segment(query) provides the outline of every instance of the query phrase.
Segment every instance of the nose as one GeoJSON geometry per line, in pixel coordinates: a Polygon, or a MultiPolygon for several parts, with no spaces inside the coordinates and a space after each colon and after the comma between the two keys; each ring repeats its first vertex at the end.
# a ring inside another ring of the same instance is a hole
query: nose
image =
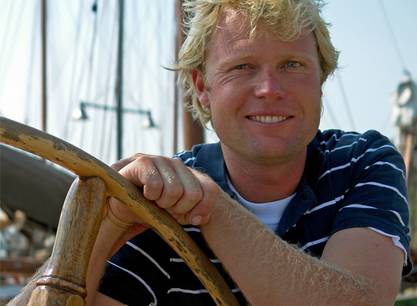
{"type": "Polygon", "coordinates": [[[284,81],[282,76],[280,76],[279,72],[271,69],[265,69],[261,71],[256,79],[255,90],[255,97],[262,99],[281,99],[285,97],[284,81]]]}

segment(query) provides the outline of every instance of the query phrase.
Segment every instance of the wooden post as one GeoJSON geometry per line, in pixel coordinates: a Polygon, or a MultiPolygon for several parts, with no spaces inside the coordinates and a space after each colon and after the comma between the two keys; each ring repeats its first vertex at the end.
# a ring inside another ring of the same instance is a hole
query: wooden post
{"type": "Polygon", "coordinates": [[[405,136],[403,153],[404,161],[406,166],[407,174],[408,198],[410,210],[410,220],[411,238],[410,247],[415,250],[417,250],[417,172],[417,143],[416,136],[412,133],[407,133],[405,136]]]}
{"type": "Polygon", "coordinates": [[[118,160],[122,159],[123,155],[123,131],[124,127],[123,118],[123,93],[124,71],[123,73],[124,63],[123,59],[124,57],[123,49],[124,43],[124,0],[118,0],[118,6],[119,14],[118,18],[119,26],[118,30],[117,55],[117,68],[116,66],[117,74],[116,81],[115,92],[117,103],[116,107],[117,137],[117,156],[116,154],[118,160]]]}
{"type": "Polygon", "coordinates": [[[407,133],[404,137],[405,138],[404,145],[403,156],[406,168],[406,173],[408,186],[410,186],[410,177],[412,174],[413,163],[413,159],[415,143],[415,137],[411,133],[407,133]]]}
{"type": "Polygon", "coordinates": [[[33,292],[28,305],[32,306],[47,305],[66,305],[81,306],[85,304],[84,299],[86,295],[86,274],[90,257],[101,222],[106,195],[105,184],[100,178],[93,177],[86,179],[76,179],[71,187],[64,204],[57,233],[56,240],[48,265],[44,273],[36,282],[37,287],[33,292]]]}
{"type": "MultiPolygon", "coordinates": [[[[205,143],[204,128],[199,121],[193,119],[192,114],[186,110],[182,106],[183,112],[183,125],[184,147],[186,150],[190,150],[194,144],[205,143]]],[[[185,38],[184,35],[183,21],[184,15],[182,9],[182,0],[176,0],[176,7],[177,29],[177,38],[176,43],[177,55],[180,48],[185,38]]],[[[176,154],[176,143],[175,145],[176,138],[174,138],[174,149],[176,154]]],[[[173,120],[177,120],[175,115],[173,120]]],[[[175,107],[177,107],[177,101],[175,107]]]]}
{"type": "MultiPolygon", "coordinates": [[[[178,73],[176,70],[175,74],[174,94],[173,119],[173,150],[172,154],[177,153],[178,149],[178,114],[179,98],[180,92],[178,88],[178,73]]],[[[184,39],[182,9],[182,0],[176,0],[176,7],[175,11],[176,23],[176,34],[175,51],[175,55],[176,63],[178,60],[178,55],[179,51],[184,39]]]]}
{"type": "Polygon", "coordinates": [[[41,129],[46,132],[47,130],[47,0],[41,0],[41,59],[41,81],[42,79],[41,86],[41,129]]]}

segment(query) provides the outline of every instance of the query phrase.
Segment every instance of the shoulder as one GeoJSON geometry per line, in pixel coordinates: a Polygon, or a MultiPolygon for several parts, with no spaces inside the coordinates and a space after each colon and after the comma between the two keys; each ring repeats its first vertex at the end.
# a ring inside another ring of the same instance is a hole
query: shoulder
{"type": "Polygon", "coordinates": [[[203,144],[194,145],[191,150],[182,151],[174,155],[173,158],[179,159],[183,161],[185,165],[194,168],[201,168],[206,169],[204,168],[210,167],[210,164],[215,163],[215,164],[223,162],[223,157],[220,145],[220,143],[209,143],[203,144]]]}
{"type": "Polygon", "coordinates": [[[363,133],[353,132],[347,132],[340,130],[326,130],[324,131],[319,131],[315,139],[317,144],[322,152],[328,153],[343,149],[348,149],[344,152],[350,152],[354,149],[359,150],[365,149],[374,146],[383,145],[387,145],[391,148],[395,148],[387,137],[374,130],[369,130],[363,133]]]}
{"type": "Polygon", "coordinates": [[[225,168],[223,156],[221,148],[220,143],[211,143],[207,144],[200,144],[193,147],[192,150],[180,152],[173,157],[182,160],[185,165],[206,174],[212,178],[223,190],[228,191],[228,189],[225,172],[225,168]]]}
{"type": "Polygon", "coordinates": [[[322,177],[334,172],[334,174],[348,173],[353,174],[357,171],[364,170],[376,163],[390,163],[394,169],[405,171],[404,163],[400,153],[387,137],[374,130],[370,130],[364,133],[346,132],[338,130],[326,130],[317,134],[315,141],[316,147],[320,153],[324,167],[320,175],[322,177]]]}

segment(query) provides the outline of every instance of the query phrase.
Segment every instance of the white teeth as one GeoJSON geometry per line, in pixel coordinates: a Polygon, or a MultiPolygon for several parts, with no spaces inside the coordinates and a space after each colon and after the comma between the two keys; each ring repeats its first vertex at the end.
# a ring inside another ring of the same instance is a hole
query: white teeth
{"type": "Polygon", "coordinates": [[[250,116],[249,119],[259,122],[266,123],[276,123],[284,121],[284,120],[288,118],[284,116],[250,116]]]}

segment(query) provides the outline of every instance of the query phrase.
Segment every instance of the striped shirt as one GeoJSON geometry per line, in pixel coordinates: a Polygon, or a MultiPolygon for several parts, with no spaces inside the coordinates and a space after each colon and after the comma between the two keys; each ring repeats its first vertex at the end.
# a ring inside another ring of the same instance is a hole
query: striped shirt
{"type": "MultiPolygon", "coordinates": [[[[308,147],[307,160],[303,175],[294,196],[283,213],[276,232],[278,236],[313,256],[320,257],[327,241],[331,235],[340,230],[355,227],[366,227],[392,238],[397,245],[407,252],[409,248],[408,209],[404,164],[400,154],[387,138],[374,131],[369,131],[363,134],[345,132],[337,130],[328,130],[323,132],[319,131],[308,147]]],[[[215,305],[207,291],[179,256],[167,246],[157,234],[149,230],[125,244],[109,262],[100,287],[101,292],[128,305],[215,305]]],[[[219,143],[196,145],[192,150],[179,153],[175,156],[186,164],[207,174],[234,199],[238,198],[227,184],[225,164],[219,143]]],[[[246,304],[243,295],[224,270],[205,242],[198,227],[186,226],[184,228],[207,255],[226,280],[241,304],[246,304]]],[[[412,269],[408,255],[402,274],[406,274],[412,269]]]]}

